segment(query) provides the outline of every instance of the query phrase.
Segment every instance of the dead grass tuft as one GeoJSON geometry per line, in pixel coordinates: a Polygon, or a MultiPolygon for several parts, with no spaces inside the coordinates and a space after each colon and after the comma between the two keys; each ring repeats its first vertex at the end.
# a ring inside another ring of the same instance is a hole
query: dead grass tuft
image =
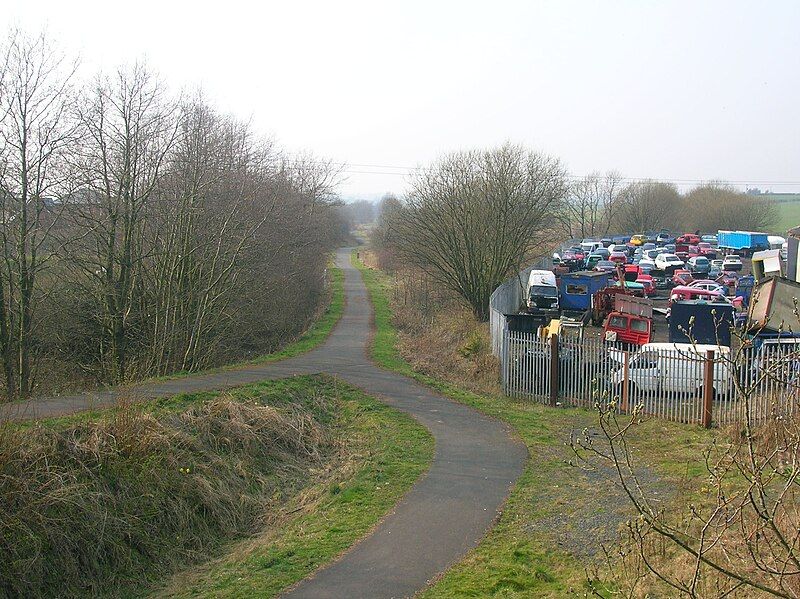
{"type": "Polygon", "coordinates": [[[445,380],[472,391],[487,393],[496,393],[500,392],[497,360],[491,353],[491,344],[488,324],[477,321],[469,308],[455,307],[427,316],[413,305],[395,307],[395,321],[400,333],[400,351],[402,356],[416,371],[445,380]]]}
{"type": "Polygon", "coordinates": [[[326,421],[332,413],[332,400],[320,396],[302,404],[287,402],[277,407],[226,395],[179,411],[156,415],[124,402],[112,415],[95,422],[26,428],[4,425],[0,431],[0,595],[34,597],[112,594],[142,578],[151,579],[204,556],[223,540],[252,533],[291,492],[299,487],[313,469],[321,467],[333,444],[326,421]]]}

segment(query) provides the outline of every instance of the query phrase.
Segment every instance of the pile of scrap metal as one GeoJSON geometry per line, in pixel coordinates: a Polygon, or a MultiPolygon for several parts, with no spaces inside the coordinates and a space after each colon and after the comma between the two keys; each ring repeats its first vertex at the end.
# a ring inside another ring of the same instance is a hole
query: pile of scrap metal
{"type": "Polygon", "coordinates": [[[800,244],[800,226],[788,231],[786,276],[782,275],[780,264],[780,250],[770,250],[753,254],[753,273],[756,281],[751,294],[748,313],[747,329],[752,335],[763,334],[773,335],[777,333],[792,336],[800,333],[800,260],[798,260],[798,248],[800,244]]]}

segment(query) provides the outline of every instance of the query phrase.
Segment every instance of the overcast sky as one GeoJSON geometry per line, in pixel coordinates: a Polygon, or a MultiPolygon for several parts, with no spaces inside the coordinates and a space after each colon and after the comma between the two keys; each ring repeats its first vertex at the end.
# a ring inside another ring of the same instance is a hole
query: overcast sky
{"type": "Polygon", "coordinates": [[[800,175],[800,1],[725,2],[585,2],[553,1],[485,2],[381,1],[184,2],[139,0],[135,2],[27,1],[6,0],[0,19],[36,32],[43,27],[69,51],[81,53],[84,74],[144,58],[176,90],[200,85],[217,107],[252,119],[256,127],[292,151],[307,150],[351,165],[341,192],[350,195],[402,192],[405,176],[364,172],[403,173],[450,150],[497,145],[508,139],[560,157],[574,175],[614,168],[626,176],[684,180],[725,179],[780,191],[799,190],[800,175]]]}

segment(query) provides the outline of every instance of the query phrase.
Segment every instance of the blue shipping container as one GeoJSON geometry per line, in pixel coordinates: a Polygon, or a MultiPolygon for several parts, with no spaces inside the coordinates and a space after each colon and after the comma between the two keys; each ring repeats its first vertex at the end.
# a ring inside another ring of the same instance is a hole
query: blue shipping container
{"type": "Polygon", "coordinates": [[[594,293],[609,286],[611,279],[611,274],[606,272],[581,271],[562,275],[559,284],[560,304],[561,310],[569,310],[584,311],[591,308],[591,298],[594,293]]]}
{"type": "Polygon", "coordinates": [[[723,249],[742,250],[758,251],[762,250],[769,249],[769,244],[768,237],[766,233],[740,231],[718,231],[718,246],[723,249]]]}

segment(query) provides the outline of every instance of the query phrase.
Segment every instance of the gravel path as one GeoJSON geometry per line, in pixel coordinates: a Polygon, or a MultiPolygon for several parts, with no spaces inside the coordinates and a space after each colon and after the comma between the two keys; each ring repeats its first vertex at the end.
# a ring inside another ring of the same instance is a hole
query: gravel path
{"type": "MultiPolygon", "coordinates": [[[[345,273],[346,306],[342,318],[324,345],[308,353],[285,361],[141,385],[125,391],[126,396],[145,399],[206,390],[221,390],[261,380],[324,372],[334,375],[416,418],[435,438],[436,448],[432,466],[374,531],[337,560],[298,584],[283,596],[295,598],[399,598],[413,595],[474,547],[491,526],[514,481],[522,473],[528,452],[506,425],[457,402],[451,401],[400,375],[375,367],[366,354],[372,323],[372,307],[359,272],[350,263],[350,250],[344,249],[337,253],[337,264],[345,273]]],[[[114,405],[119,394],[113,391],[34,400],[0,407],[0,419],[17,420],[59,415],[114,405]]]]}

